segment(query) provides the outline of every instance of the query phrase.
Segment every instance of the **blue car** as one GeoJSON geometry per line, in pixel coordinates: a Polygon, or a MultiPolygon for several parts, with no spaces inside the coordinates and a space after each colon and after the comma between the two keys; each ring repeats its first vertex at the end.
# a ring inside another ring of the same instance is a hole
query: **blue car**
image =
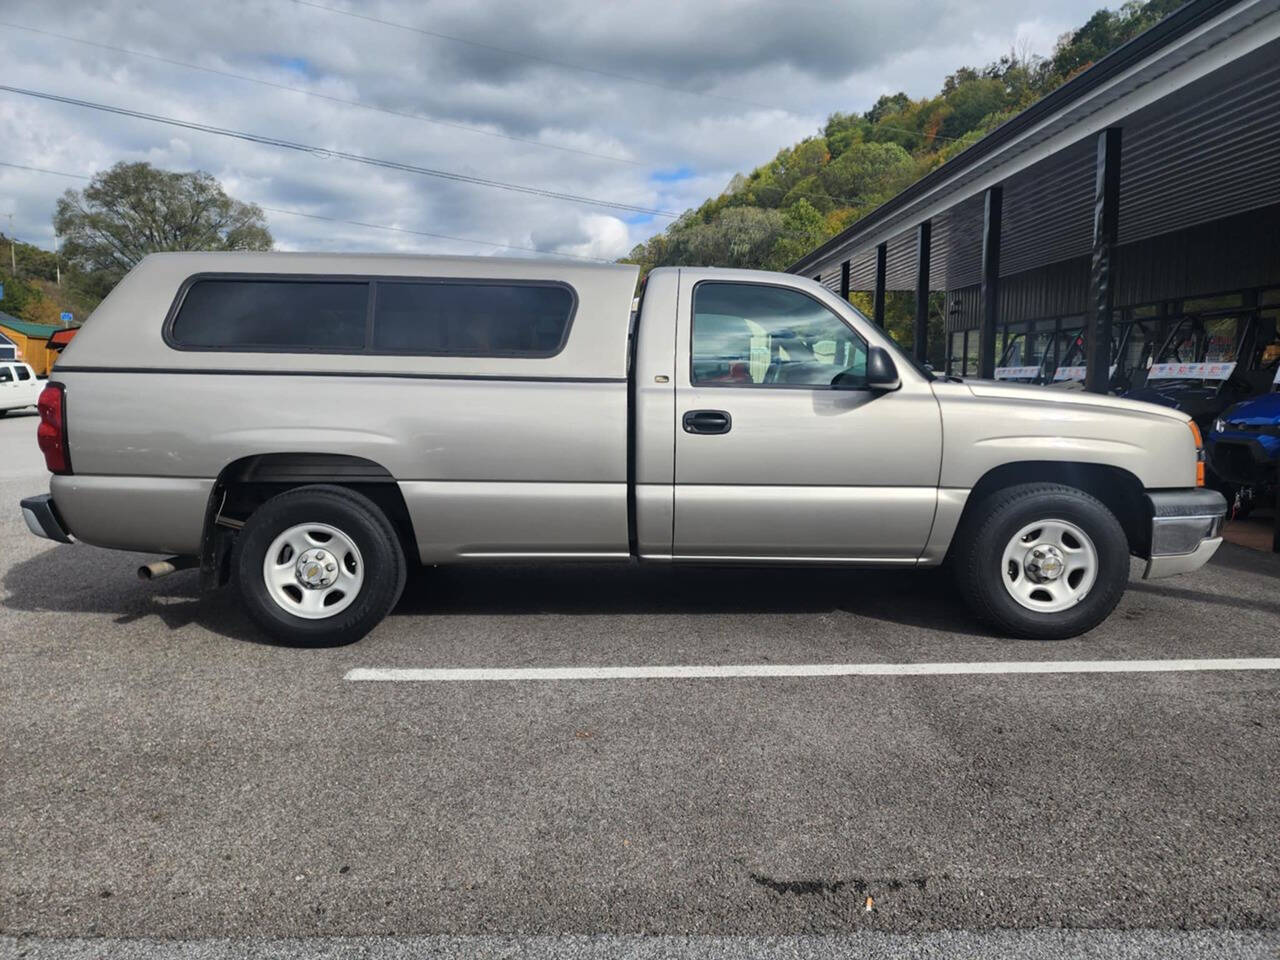
{"type": "Polygon", "coordinates": [[[1255,499],[1264,491],[1273,488],[1277,482],[1277,470],[1280,465],[1280,392],[1271,392],[1231,406],[1215,419],[1207,438],[1208,459],[1214,472],[1225,481],[1246,491],[1251,490],[1255,499]]]}

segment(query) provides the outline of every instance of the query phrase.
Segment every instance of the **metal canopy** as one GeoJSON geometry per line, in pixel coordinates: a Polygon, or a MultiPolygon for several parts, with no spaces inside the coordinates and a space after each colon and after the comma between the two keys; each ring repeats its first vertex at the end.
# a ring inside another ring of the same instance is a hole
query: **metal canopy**
{"type": "Polygon", "coordinates": [[[851,290],[868,290],[873,285],[876,245],[888,243],[887,289],[915,289],[915,228],[926,218],[933,223],[931,276],[934,288],[959,289],[981,280],[982,196],[987,186],[1004,186],[1002,277],[1089,254],[1091,248],[1096,134],[1110,125],[1123,128],[1119,241],[1121,245],[1280,202],[1280,0],[1196,0],[1080,75],[792,266],[790,271],[815,277],[837,290],[842,262],[851,261],[851,290]]]}

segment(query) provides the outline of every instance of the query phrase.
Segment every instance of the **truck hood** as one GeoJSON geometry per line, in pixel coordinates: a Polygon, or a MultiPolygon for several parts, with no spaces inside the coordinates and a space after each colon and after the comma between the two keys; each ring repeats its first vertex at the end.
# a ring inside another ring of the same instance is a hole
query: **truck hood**
{"type": "Polygon", "coordinates": [[[1040,385],[1018,384],[995,380],[965,379],[964,383],[975,396],[996,399],[1003,399],[1078,407],[1104,408],[1110,411],[1126,412],[1149,417],[1154,415],[1186,422],[1190,417],[1185,413],[1166,405],[1080,391],[1056,390],[1040,385]]]}

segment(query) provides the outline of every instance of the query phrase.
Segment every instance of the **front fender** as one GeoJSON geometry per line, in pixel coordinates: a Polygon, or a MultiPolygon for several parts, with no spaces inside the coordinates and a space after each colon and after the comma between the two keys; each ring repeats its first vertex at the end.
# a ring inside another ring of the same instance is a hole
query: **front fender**
{"type": "Polygon", "coordinates": [[[1120,468],[1136,476],[1145,489],[1184,488],[1196,486],[1196,446],[1186,417],[1143,405],[1098,397],[1096,404],[1076,394],[1069,403],[1041,388],[1026,388],[1017,396],[980,396],[967,389],[937,389],[943,418],[944,450],[939,483],[942,488],[971,489],[988,471],[1005,464],[1023,461],[1047,461],[1103,465],[1120,468]]]}

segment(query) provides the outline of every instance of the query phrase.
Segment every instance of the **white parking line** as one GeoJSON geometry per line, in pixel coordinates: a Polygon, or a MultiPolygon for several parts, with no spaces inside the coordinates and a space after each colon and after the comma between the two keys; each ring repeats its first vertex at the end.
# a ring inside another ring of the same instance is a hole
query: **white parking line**
{"type": "Polygon", "coordinates": [[[495,668],[358,668],[347,671],[345,681],[433,682],[526,681],[820,677],[863,676],[918,676],[1081,673],[1141,673],[1213,671],[1280,670],[1280,658],[1047,661],[1003,661],[841,664],[781,664],[561,667],[495,668]]]}

